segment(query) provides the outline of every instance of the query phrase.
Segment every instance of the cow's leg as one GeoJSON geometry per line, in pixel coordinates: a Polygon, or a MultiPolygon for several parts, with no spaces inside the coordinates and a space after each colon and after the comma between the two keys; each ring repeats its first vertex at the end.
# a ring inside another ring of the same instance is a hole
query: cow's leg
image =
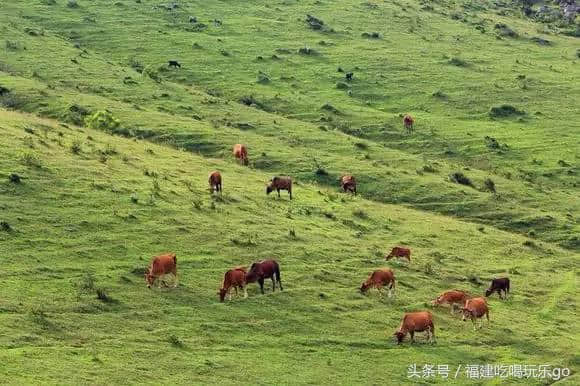
{"type": "Polygon", "coordinates": [[[474,317],[472,315],[472,320],[474,331],[475,331],[477,330],[476,325],[476,321],[474,317]]]}
{"type": "Polygon", "coordinates": [[[258,279],[258,282],[260,286],[261,292],[263,294],[264,294],[264,290],[263,287],[264,283],[264,279],[263,278],[259,278],[261,279],[258,279]]]}
{"type": "Polygon", "coordinates": [[[176,271],[173,272],[174,280],[173,288],[176,288],[178,284],[178,276],[176,271]]]}
{"type": "Polygon", "coordinates": [[[455,310],[456,303],[455,305],[455,303],[451,303],[450,312],[452,314],[454,314],[455,310]]]}
{"type": "Polygon", "coordinates": [[[290,200],[292,200],[292,193],[291,189],[288,190],[289,194],[290,200]]]}
{"type": "Polygon", "coordinates": [[[247,289],[248,288],[244,286],[243,288],[244,292],[244,298],[247,298],[248,296],[247,289]]]}
{"type": "Polygon", "coordinates": [[[415,343],[414,338],[414,331],[411,330],[409,333],[410,333],[411,340],[411,344],[415,343]]]}
{"type": "Polygon", "coordinates": [[[279,198],[281,197],[280,194],[280,189],[277,189],[277,194],[279,198]]]}
{"type": "Polygon", "coordinates": [[[273,288],[273,292],[275,292],[276,285],[275,276],[273,275],[271,279],[272,281],[273,288]]]}
{"type": "Polygon", "coordinates": [[[236,286],[234,286],[235,291],[236,295],[237,298],[238,296],[238,287],[236,286]]]}
{"type": "Polygon", "coordinates": [[[227,293],[227,299],[230,300],[232,299],[231,288],[232,287],[228,288],[227,293]]]}
{"type": "Polygon", "coordinates": [[[435,343],[435,341],[434,326],[432,323],[430,326],[430,339],[432,343],[435,343]]]}

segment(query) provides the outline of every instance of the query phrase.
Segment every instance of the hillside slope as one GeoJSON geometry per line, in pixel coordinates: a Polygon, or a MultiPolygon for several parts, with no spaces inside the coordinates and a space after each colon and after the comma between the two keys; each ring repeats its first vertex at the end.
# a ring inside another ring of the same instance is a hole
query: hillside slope
{"type": "Polygon", "coordinates": [[[195,1],[163,3],[155,1],[78,1],[71,7],[66,1],[24,1],[4,3],[0,20],[6,48],[0,52],[0,84],[11,92],[0,100],[3,106],[83,125],[85,116],[107,109],[121,121],[120,133],[170,144],[211,157],[228,157],[232,142],[248,143],[253,167],[271,173],[288,174],[305,181],[334,186],[339,175],[346,172],[357,175],[365,198],[459,217],[527,235],[577,251],[580,246],[578,159],[579,111],[575,107],[580,96],[577,39],[560,33],[563,28],[522,17],[516,8],[504,2],[443,1],[425,2],[282,1],[277,3],[258,1],[195,1]],[[417,122],[414,134],[402,131],[400,114],[413,113],[417,122]],[[462,172],[473,185],[455,184],[448,176],[462,172]],[[324,23],[323,28],[313,29],[306,21],[308,13],[324,23]],[[338,68],[354,72],[354,80],[348,83],[338,68]],[[167,60],[180,60],[181,69],[168,69],[167,60]],[[488,181],[492,181],[496,192],[491,194],[488,181]],[[511,108],[492,110],[505,104],[511,108]]]}
{"type": "MultiPolygon", "coordinates": [[[[577,377],[578,322],[575,298],[579,256],[548,243],[536,242],[496,229],[394,205],[381,204],[309,184],[297,184],[294,201],[265,195],[264,184],[270,176],[223,160],[205,158],[166,147],[16,113],[0,110],[1,145],[0,174],[2,265],[0,307],[0,376],[9,384],[113,383],[222,384],[345,384],[405,383],[408,364],[547,364],[572,368],[571,385],[577,377]],[[434,309],[438,344],[396,345],[390,338],[405,311],[424,309],[438,291],[459,287],[480,295],[491,277],[508,274],[512,279],[512,297],[509,301],[490,300],[492,325],[476,332],[445,309],[434,309]],[[280,261],[285,291],[260,295],[256,286],[250,286],[250,298],[220,304],[216,292],[227,268],[274,256],[280,261]],[[141,273],[152,255],[165,251],[177,252],[181,279],[178,289],[147,290],[141,273]],[[392,266],[399,282],[396,298],[359,295],[358,286],[374,268],[392,266]],[[413,264],[383,261],[382,254],[395,243],[413,246],[413,264]],[[206,189],[208,171],[220,169],[224,176],[224,197],[211,197],[206,189]],[[20,184],[11,183],[7,177],[14,172],[23,178],[20,184]]],[[[466,383],[463,376],[451,383],[466,383]]]]}

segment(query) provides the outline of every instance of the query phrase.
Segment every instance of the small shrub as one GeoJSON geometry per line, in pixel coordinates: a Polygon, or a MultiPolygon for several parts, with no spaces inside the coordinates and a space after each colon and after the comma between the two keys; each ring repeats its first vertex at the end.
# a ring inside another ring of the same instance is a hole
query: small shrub
{"type": "Polygon", "coordinates": [[[434,274],[434,270],[432,264],[429,262],[428,262],[424,265],[423,270],[423,272],[428,275],[430,275],[430,276],[434,274]]]}
{"type": "Polygon", "coordinates": [[[95,291],[95,279],[92,273],[89,272],[84,274],[78,285],[79,290],[83,292],[91,292],[95,291]]]}
{"type": "Polygon", "coordinates": [[[68,0],[67,3],[67,7],[72,9],[77,8],[80,6],[76,0],[68,0]]]}
{"type": "Polygon", "coordinates": [[[320,108],[323,110],[328,111],[335,114],[340,114],[340,111],[332,105],[331,104],[327,102],[320,108]]]}
{"type": "Polygon", "coordinates": [[[26,152],[22,154],[20,158],[21,162],[27,166],[39,168],[43,167],[39,158],[35,153],[30,152],[26,152]]]}
{"type": "Polygon", "coordinates": [[[494,181],[490,178],[486,178],[484,181],[484,189],[492,193],[496,193],[496,189],[494,181]]]}
{"type": "Polygon", "coordinates": [[[138,204],[139,200],[138,195],[135,193],[133,193],[130,198],[131,202],[134,204],[138,204]]]}
{"type": "Polygon", "coordinates": [[[481,285],[482,283],[482,282],[478,275],[472,272],[470,272],[466,277],[467,281],[468,281],[476,285],[481,285]]]}
{"type": "Polygon", "coordinates": [[[257,83],[262,84],[266,84],[270,83],[270,77],[266,74],[260,71],[258,74],[257,81],[257,83]]]}
{"type": "Polygon", "coordinates": [[[297,236],[296,237],[296,233],[295,229],[290,229],[289,232],[289,236],[290,238],[294,238],[294,240],[297,236]]]}
{"type": "Polygon", "coordinates": [[[184,345],[183,343],[178,337],[174,335],[170,335],[167,340],[172,346],[180,348],[184,347],[184,345]]]}
{"type": "Polygon", "coordinates": [[[353,215],[361,219],[368,219],[368,215],[364,210],[360,209],[356,209],[353,211],[353,215]]]}
{"type": "Polygon", "coordinates": [[[326,211],[322,214],[327,218],[332,220],[336,220],[336,218],[335,214],[331,212],[326,211]]]}
{"type": "Polygon", "coordinates": [[[11,51],[15,51],[19,49],[20,49],[20,43],[17,41],[6,40],[5,42],[5,46],[6,50],[11,51]]]}
{"type": "Polygon", "coordinates": [[[70,147],[70,149],[73,154],[77,154],[81,153],[82,149],[82,144],[80,140],[78,139],[74,139],[70,147]]]}
{"type": "Polygon", "coordinates": [[[436,173],[437,171],[437,169],[433,166],[431,164],[427,164],[423,166],[422,169],[423,172],[432,173],[436,173]]]}
{"type": "Polygon", "coordinates": [[[471,180],[461,172],[455,172],[450,175],[450,180],[456,183],[464,185],[473,187],[474,186],[471,180]]]}
{"type": "Polygon", "coordinates": [[[492,107],[490,110],[489,115],[494,118],[500,118],[507,117],[515,115],[523,115],[526,113],[524,112],[519,110],[513,106],[505,104],[496,107],[492,107]]]}
{"type": "Polygon", "coordinates": [[[336,88],[341,90],[345,90],[350,88],[350,87],[347,83],[343,82],[337,82],[336,84],[336,88]]]}
{"type": "Polygon", "coordinates": [[[449,59],[448,64],[450,64],[459,67],[467,67],[468,65],[468,63],[464,60],[460,58],[456,57],[449,59]]]}
{"type": "Polygon", "coordinates": [[[192,204],[195,209],[198,210],[198,211],[202,209],[203,204],[202,200],[198,198],[195,198],[192,200],[192,204]]]}
{"type": "Polygon", "coordinates": [[[303,55],[307,55],[314,56],[318,55],[318,52],[315,50],[311,48],[307,47],[303,47],[298,50],[298,51],[299,54],[303,55]]]}
{"type": "Polygon", "coordinates": [[[107,292],[104,288],[97,288],[96,291],[96,295],[97,299],[105,303],[112,303],[116,302],[107,292]]]}
{"type": "Polygon", "coordinates": [[[479,232],[484,233],[485,233],[485,227],[483,226],[478,226],[477,229],[479,232]]]}
{"type": "Polygon", "coordinates": [[[369,145],[363,142],[357,142],[353,145],[357,148],[361,150],[367,150],[369,145]]]}
{"type": "Polygon", "coordinates": [[[307,15],[306,21],[310,28],[314,30],[322,30],[324,27],[324,23],[322,20],[310,15],[307,15]]]}
{"type": "Polygon", "coordinates": [[[113,131],[120,127],[120,121],[113,116],[111,112],[105,111],[97,111],[97,112],[89,116],[85,119],[85,123],[89,128],[94,129],[109,131],[113,131]]]}
{"type": "Polygon", "coordinates": [[[440,90],[436,90],[432,95],[434,97],[441,99],[446,99],[448,98],[447,95],[440,90]]]}
{"type": "Polygon", "coordinates": [[[11,183],[20,184],[21,182],[21,178],[18,174],[14,173],[11,173],[8,177],[8,178],[11,183]]]}
{"type": "Polygon", "coordinates": [[[497,23],[494,27],[497,31],[498,35],[502,37],[507,37],[516,38],[518,37],[518,33],[505,24],[503,23],[497,23]]]}
{"type": "Polygon", "coordinates": [[[13,229],[10,224],[5,221],[0,221],[0,230],[4,232],[11,232],[13,229]]]}

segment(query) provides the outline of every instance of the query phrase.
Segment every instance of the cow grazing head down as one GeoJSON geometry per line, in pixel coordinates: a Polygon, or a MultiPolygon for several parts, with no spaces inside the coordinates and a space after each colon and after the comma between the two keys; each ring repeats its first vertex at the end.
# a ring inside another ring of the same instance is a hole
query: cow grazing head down
{"type": "Polygon", "coordinates": [[[148,285],[146,286],[150,289],[154,282],[155,278],[152,274],[151,276],[151,268],[147,269],[144,275],[146,284],[148,285]]]}
{"type": "Polygon", "coordinates": [[[469,319],[473,319],[474,317],[473,312],[470,310],[466,308],[462,308],[462,321],[466,321],[469,319]]]}
{"type": "Polygon", "coordinates": [[[369,289],[370,285],[369,283],[365,282],[364,282],[361,284],[360,291],[362,294],[365,294],[368,289],[369,289]]]}
{"type": "Polygon", "coordinates": [[[274,189],[274,187],[273,187],[271,182],[268,186],[267,184],[266,191],[267,195],[269,195],[274,189]]]}
{"type": "Polygon", "coordinates": [[[401,344],[403,341],[406,334],[400,331],[397,331],[393,334],[397,342],[397,344],[401,344]]]}
{"type": "Polygon", "coordinates": [[[219,292],[218,293],[220,297],[220,302],[224,302],[226,296],[228,291],[224,288],[220,288],[219,292]]]}
{"type": "Polygon", "coordinates": [[[489,297],[492,293],[493,292],[491,288],[487,288],[489,289],[486,289],[485,294],[486,297],[489,297]]]}

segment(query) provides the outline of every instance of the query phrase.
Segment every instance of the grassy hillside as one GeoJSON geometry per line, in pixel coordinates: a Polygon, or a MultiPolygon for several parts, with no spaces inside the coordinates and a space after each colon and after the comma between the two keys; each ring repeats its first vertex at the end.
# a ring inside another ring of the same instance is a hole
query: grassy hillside
{"type": "Polygon", "coordinates": [[[108,108],[121,121],[121,133],[158,140],[214,157],[228,157],[232,142],[243,141],[249,145],[254,167],[270,172],[290,174],[307,181],[335,184],[336,176],[348,171],[358,175],[364,196],[385,203],[401,203],[425,210],[454,215],[559,243],[566,248],[578,249],[578,201],[570,199],[578,194],[578,127],[579,113],[575,106],[580,94],[575,38],[557,33],[557,28],[523,19],[513,8],[468,2],[445,2],[429,6],[411,2],[376,3],[328,2],[227,2],[174,2],[176,9],[154,1],[78,2],[76,8],[63,1],[49,2],[31,0],[6,4],[1,15],[6,48],[0,57],[0,83],[12,89],[13,97],[3,105],[82,124],[84,115],[108,108]],[[415,134],[407,135],[402,131],[400,114],[410,112],[418,120],[415,134]],[[503,118],[490,117],[491,108],[504,104],[516,108],[515,116],[503,118]],[[474,182],[471,188],[449,182],[449,174],[461,172],[474,182]],[[324,22],[323,30],[313,30],[306,22],[306,14],[313,14],[324,22]],[[508,37],[494,25],[503,23],[517,32],[518,37],[508,37]],[[355,72],[354,82],[348,83],[337,68],[355,72]],[[167,68],[167,59],[179,59],[182,69],[167,68]],[[493,180],[497,194],[486,192],[485,179],[493,180]],[[551,45],[540,45],[531,39],[541,37],[551,45]],[[361,34],[377,32],[379,39],[366,38],[361,34]],[[313,54],[299,54],[304,46],[317,52],[313,54]],[[329,174],[315,174],[321,168],[329,174]]]}
{"type": "MultiPolygon", "coordinates": [[[[513,2],[456,0],[420,1],[283,0],[277,1],[38,0],[0,1],[0,287],[0,376],[9,384],[145,383],[150,384],[399,384],[407,382],[407,367],[412,364],[548,364],[572,369],[573,375],[560,383],[577,384],[579,329],[576,298],[580,248],[579,111],[578,23],[542,22],[525,16],[513,2]],[[434,309],[438,344],[396,345],[391,338],[404,312],[431,308],[428,302],[444,289],[461,288],[482,295],[490,279],[503,275],[511,277],[513,296],[509,301],[490,300],[492,325],[476,332],[446,309],[434,309]],[[284,291],[264,295],[252,284],[249,297],[220,305],[217,293],[225,270],[273,256],[281,263],[284,291]],[[147,291],[142,275],[152,256],[169,250],[178,254],[179,288],[147,291]],[[398,280],[397,296],[391,299],[359,295],[359,284],[377,267],[392,267],[398,280]],[[265,195],[265,183],[275,174],[291,175],[296,183],[294,200],[265,195]],[[385,262],[383,256],[393,245],[409,245],[413,251],[413,263],[385,262]],[[357,198],[338,192],[338,178],[342,173],[353,173],[359,182],[357,198]],[[212,197],[207,190],[207,175],[218,168],[224,176],[224,195],[212,197]],[[249,145],[250,167],[237,166],[230,155],[233,143],[249,145]],[[417,119],[414,133],[404,132],[401,117],[409,112],[417,119]],[[95,125],[94,116],[112,116],[119,124],[95,125]],[[181,68],[168,68],[167,60],[179,60],[181,68]],[[344,73],[353,71],[355,79],[347,81],[344,73]]],[[[466,384],[464,373],[451,383],[466,384]]]]}
{"type": "Polygon", "coordinates": [[[403,383],[410,363],[545,363],[576,368],[579,361],[574,348],[578,342],[575,294],[579,256],[547,244],[534,242],[506,232],[398,206],[382,205],[307,184],[298,184],[293,201],[266,196],[263,188],[268,176],[220,160],[203,158],[141,141],[130,140],[4,111],[0,113],[3,153],[0,163],[3,229],[0,239],[4,252],[0,308],[2,377],[10,383],[115,383],[123,381],[153,383],[375,383],[384,378],[403,383]],[[477,332],[444,309],[436,311],[437,345],[396,346],[390,338],[405,311],[424,309],[437,292],[450,288],[461,288],[481,294],[489,279],[497,275],[511,276],[514,296],[508,301],[490,300],[492,325],[477,332]],[[269,257],[280,260],[285,292],[260,296],[257,286],[250,286],[250,298],[220,305],[216,292],[227,268],[269,257]],[[182,284],[175,290],[147,290],[141,273],[153,254],[169,250],[177,253],[182,284]],[[357,288],[369,272],[384,265],[394,268],[399,284],[395,299],[359,295],[357,288]],[[413,264],[386,263],[381,256],[393,244],[413,245],[413,264]],[[206,176],[213,168],[223,171],[225,192],[222,198],[211,198],[206,189],[206,176]],[[6,177],[14,172],[23,177],[21,184],[10,183],[6,177]],[[105,289],[100,301],[96,290],[105,289]]]}

